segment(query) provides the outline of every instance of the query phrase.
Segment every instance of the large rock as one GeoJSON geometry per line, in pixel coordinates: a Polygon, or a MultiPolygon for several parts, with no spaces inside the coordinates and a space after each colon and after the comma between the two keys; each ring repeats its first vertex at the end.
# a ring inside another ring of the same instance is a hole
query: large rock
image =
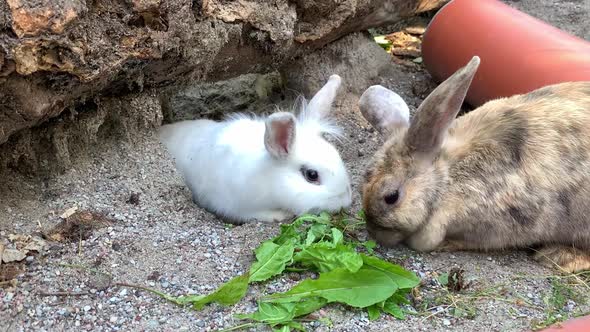
{"type": "Polygon", "coordinates": [[[280,101],[285,82],[280,73],[274,72],[267,74],[246,74],[226,80],[211,83],[207,82],[192,84],[172,92],[162,98],[164,117],[165,122],[172,122],[202,118],[222,119],[227,112],[263,113],[270,104],[275,104],[280,101]]]}
{"type": "Polygon", "coordinates": [[[258,1],[202,0],[97,0],[93,1],[67,0],[0,0],[0,145],[16,132],[39,124],[84,101],[101,96],[115,96],[139,92],[148,87],[157,87],[194,81],[213,81],[233,77],[246,73],[265,73],[279,67],[295,56],[305,53],[311,48],[318,48],[348,33],[398,21],[403,17],[439,6],[445,0],[272,0],[258,1]]]}

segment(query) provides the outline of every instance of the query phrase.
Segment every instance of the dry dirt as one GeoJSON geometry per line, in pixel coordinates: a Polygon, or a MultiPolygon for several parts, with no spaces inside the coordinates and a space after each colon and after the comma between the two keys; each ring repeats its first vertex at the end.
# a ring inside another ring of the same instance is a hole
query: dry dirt
{"type": "MultiPolygon", "coordinates": [[[[0,331],[120,330],[197,331],[232,327],[240,323],[232,315],[254,310],[257,297],[263,292],[281,291],[296,283],[290,276],[252,287],[244,300],[234,307],[207,306],[201,313],[178,307],[148,293],[136,289],[111,286],[115,281],[148,286],[174,295],[209,292],[221,283],[246,270],[252,260],[252,250],[262,241],[276,234],[279,225],[255,223],[234,227],[222,223],[212,215],[195,206],[167,154],[151,131],[126,142],[103,146],[73,168],[61,175],[30,179],[16,173],[6,175],[0,182],[0,238],[7,238],[9,234],[48,233],[62,221],[61,214],[74,206],[80,211],[92,211],[98,220],[109,220],[78,241],[49,242],[48,250],[40,254],[31,254],[20,267],[25,270],[17,276],[16,286],[6,282],[0,287],[0,331]]],[[[328,331],[446,331],[521,331],[530,328],[535,320],[541,321],[549,317],[558,279],[546,278],[556,272],[537,265],[526,252],[516,251],[490,254],[465,252],[420,254],[404,248],[379,251],[388,259],[417,272],[424,279],[416,308],[421,313],[401,321],[386,317],[370,323],[365,312],[339,306],[330,306],[321,313],[327,320],[308,324],[309,330],[328,331]],[[436,279],[437,274],[448,272],[455,267],[464,268],[466,280],[472,282],[463,295],[447,297],[436,279]],[[458,307],[469,317],[461,317],[458,307]]],[[[382,140],[360,116],[356,103],[359,96],[351,91],[340,96],[335,106],[335,112],[346,133],[346,140],[338,144],[356,189],[366,163],[382,140]]],[[[543,18],[585,39],[589,40],[590,1],[547,1],[523,0],[507,2],[538,17],[543,18]]],[[[373,77],[370,82],[384,85],[398,92],[414,110],[434,85],[426,73],[392,64],[392,68],[380,77],[373,77]]],[[[573,296],[559,308],[557,315],[590,310],[580,299],[590,297],[590,292],[575,287],[573,296]]],[[[353,210],[358,210],[359,196],[356,190],[353,210]]],[[[8,270],[9,265],[2,264],[0,271],[8,270]]]]}

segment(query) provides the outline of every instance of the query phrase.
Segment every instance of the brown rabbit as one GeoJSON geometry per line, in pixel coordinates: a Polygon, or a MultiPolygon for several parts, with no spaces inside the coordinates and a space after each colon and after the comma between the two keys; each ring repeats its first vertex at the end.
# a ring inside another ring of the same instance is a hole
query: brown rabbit
{"type": "Polygon", "coordinates": [[[511,248],[539,248],[535,258],[546,265],[558,265],[569,272],[590,269],[590,82],[565,83],[548,86],[529,93],[491,101],[465,115],[455,119],[481,60],[475,56],[470,62],[441,84],[424,100],[410,123],[396,106],[385,101],[394,99],[394,93],[379,86],[370,87],[360,99],[359,106],[365,118],[378,130],[389,137],[368,167],[363,186],[363,202],[369,234],[384,246],[393,246],[403,241],[416,250],[427,251],[438,249],[467,250],[489,250],[511,248]]]}

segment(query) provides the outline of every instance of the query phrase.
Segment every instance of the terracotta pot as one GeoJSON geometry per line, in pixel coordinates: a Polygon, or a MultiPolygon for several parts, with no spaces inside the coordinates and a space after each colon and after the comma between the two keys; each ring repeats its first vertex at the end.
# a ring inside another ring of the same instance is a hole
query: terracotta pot
{"type": "Polygon", "coordinates": [[[491,99],[529,92],[546,85],[569,81],[590,81],[590,42],[571,35],[496,0],[453,0],[443,7],[432,20],[425,33],[422,45],[422,54],[425,67],[436,80],[441,81],[447,78],[459,68],[463,66],[476,54],[481,58],[481,63],[466,99],[472,106],[478,106],[491,99]]]}
{"type": "Polygon", "coordinates": [[[556,324],[548,328],[541,330],[541,332],[586,332],[590,330],[590,316],[586,316],[577,318],[564,322],[556,324]]]}

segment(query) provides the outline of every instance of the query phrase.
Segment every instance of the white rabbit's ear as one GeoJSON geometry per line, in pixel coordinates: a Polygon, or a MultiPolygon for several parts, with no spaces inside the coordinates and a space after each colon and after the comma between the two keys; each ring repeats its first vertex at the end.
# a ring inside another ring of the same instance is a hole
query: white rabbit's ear
{"type": "Polygon", "coordinates": [[[305,117],[319,120],[326,117],[330,112],[332,104],[338,92],[342,80],[340,76],[334,74],[329,77],[328,81],[314,96],[307,105],[305,109],[305,117]]]}
{"type": "Polygon", "coordinates": [[[367,121],[378,131],[382,134],[389,136],[397,129],[409,127],[409,109],[406,103],[398,94],[379,85],[375,85],[368,88],[362,95],[359,101],[359,107],[362,114],[367,121]]]}
{"type": "Polygon", "coordinates": [[[287,112],[277,112],[268,117],[265,122],[265,130],[264,141],[265,147],[272,157],[278,159],[286,159],[289,155],[292,149],[293,144],[295,140],[296,130],[296,120],[294,114],[287,112]]]}

